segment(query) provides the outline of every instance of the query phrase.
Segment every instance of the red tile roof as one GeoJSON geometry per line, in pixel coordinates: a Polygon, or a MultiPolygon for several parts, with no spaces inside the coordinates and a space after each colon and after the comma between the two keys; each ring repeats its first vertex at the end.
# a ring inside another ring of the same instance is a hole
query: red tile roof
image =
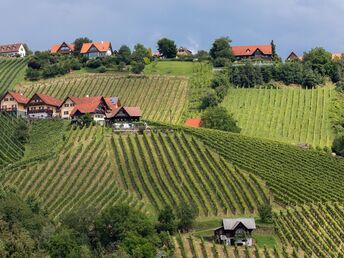
{"type": "Polygon", "coordinates": [[[259,49],[263,54],[268,55],[272,55],[272,46],[270,45],[256,45],[252,46],[233,46],[231,47],[233,55],[236,56],[248,56],[253,55],[256,50],[259,49]]]}
{"type": "Polygon", "coordinates": [[[53,54],[57,53],[59,49],[60,49],[63,44],[65,44],[69,47],[71,51],[74,51],[75,45],[73,44],[68,44],[64,42],[60,44],[54,44],[51,48],[50,52],[53,54]]]}
{"type": "Polygon", "coordinates": [[[62,103],[63,101],[59,99],[53,97],[40,93],[36,93],[34,96],[36,95],[37,96],[46,104],[52,106],[59,107],[62,103]]]}
{"type": "Polygon", "coordinates": [[[194,127],[198,128],[202,126],[202,122],[201,118],[190,118],[192,119],[188,119],[185,121],[185,125],[190,127],[194,127]]]}
{"type": "Polygon", "coordinates": [[[71,116],[75,116],[73,115],[78,111],[81,113],[95,113],[98,107],[102,102],[103,101],[109,110],[110,108],[111,110],[112,105],[110,106],[106,100],[101,96],[85,97],[84,97],[81,98],[69,96],[71,97],[67,97],[65,101],[61,104],[62,107],[63,103],[68,99],[71,99],[76,105],[72,111],[71,112],[71,116]]]}
{"type": "Polygon", "coordinates": [[[79,104],[75,106],[73,110],[72,110],[70,115],[73,117],[76,112],[79,111],[79,112],[84,114],[89,113],[95,113],[97,109],[100,104],[100,100],[99,102],[92,102],[79,104]]]}
{"type": "Polygon", "coordinates": [[[105,52],[109,50],[111,46],[111,43],[108,41],[101,41],[103,42],[99,42],[85,43],[83,44],[80,52],[81,54],[85,54],[88,53],[88,52],[91,47],[91,46],[95,46],[98,50],[100,52],[105,52]]]}
{"type": "Polygon", "coordinates": [[[16,101],[17,102],[20,104],[22,104],[26,105],[29,101],[29,99],[22,94],[17,92],[11,91],[9,91],[5,93],[0,99],[0,101],[7,95],[11,95],[16,101]]]}
{"type": "Polygon", "coordinates": [[[120,110],[123,109],[127,112],[129,116],[134,117],[140,117],[142,116],[142,112],[140,108],[138,107],[127,107],[123,106],[115,109],[111,112],[106,114],[107,118],[111,118],[115,117],[120,110]]]}
{"type": "Polygon", "coordinates": [[[105,97],[105,99],[104,97],[105,101],[110,108],[112,110],[113,110],[121,106],[120,101],[119,103],[119,98],[117,97],[105,97]]]}
{"type": "Polygon", "coordinates": [[[9,53],[18,52],[21,45],[24,45],[21,43],[16,43],[14,44],[0,45],[0,53],[9,53]]]}

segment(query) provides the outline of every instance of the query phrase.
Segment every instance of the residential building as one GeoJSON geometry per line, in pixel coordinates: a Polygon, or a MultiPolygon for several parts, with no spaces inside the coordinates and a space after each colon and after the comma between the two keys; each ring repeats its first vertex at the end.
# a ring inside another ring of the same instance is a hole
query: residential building
{"type": "Polygon", "coordinates": [[[337,60],[342,58],[342,54],[340,53],[332,53],[332,57],[331,55],[332,60],[337,60]]]}
{"type": "Polygon", "coordinates": [[[113,110],[112,112],[106,114],[106,119],[108,124],[120,123],[127,122],[139,122],[142,116],[142,112],[139,107],[127,107],[123,106],[113,110]]]}
{"type": "Polygon", "coordinates": [[[233,56],[236,60],[247,59],[272,59],[272,44],[268,44],[270,45],[263,45],[243,46],[233,46],[231,47],[233,56]]]}
{"type": "Polygon", "coordinates": [[[80,53],[81,54],[89,58],[94,58],[98,57],[109,56],[113,54],[112,45],[111,47],[111,42],[106,41],[102,41],[100,42],[84,43],[82,46],[80,53]]]}
{"type": "Polygon", "coordinates": [[[236,218],[234,219],[223,219],[221,227],[217,228],[214,232],[215,240],[219,243],[230,245],[245,245],[250,246],[253,244],[252,237],[252,232],[256,227],[254,218],[236,218]]]}
{"type": "Polygon", "coordinates": [[[180,49],[179,47],[177,51],[177,55],[178,57],[182,57],[191,56],[192,55],[192,51],[191,51],[188,49],[184,47],[180,47],[180,49]]]}
{"type": "Polygon", "coordinates": [[[49,96],[39,93],[35,93],[28,102],[27,107],[27,114],[29,118],[40,118],[42,119],[54,117],[58,117],[59,115],[59,108],[62,103],[62,100],[49,96]]]}
{"type": "Polygon", "coordinates": [[[22,43],[16,43],[14,44],[0,45],[0,56],[7,56],[16,57],[14,56],[21,57],[25,57],[27,53],[26,47],[25,47],[26,45],[22,43]]]}
{"type": "Polygon", "coordinates": [[[61,43],[63,44],[56,44],[51,47],[50,53],[53,54],[72,54],[74,52],[75,46],[74,44],[68,44],[65,42],[61,43]]]}
{"type": "Polygon", "coordinates": [[[17,116],[18,117],[26,117],[27,113],[26,106],[29,100],[29,99],[24,96],[20,93],[12,91],[7,91],[0,99],[0,108],[1,112],[6,112],[11,113],[17,116]]]}
{"type": "Polygon", "coordinates": [[[288,56],[286,59],[286,61],[291,61],[302,60],[302,58],[298,56],[295,52],[292,51],[288,56]]]}

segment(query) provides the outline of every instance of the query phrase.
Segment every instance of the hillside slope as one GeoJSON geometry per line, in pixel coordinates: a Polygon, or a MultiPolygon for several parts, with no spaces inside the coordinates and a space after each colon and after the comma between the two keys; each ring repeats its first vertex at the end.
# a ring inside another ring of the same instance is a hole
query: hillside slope
{"type": "Polygon", "coordinates": [[[333,139],[333,133],[331,129],[330,118],[330,113],[331,99],[336,92],[328,88],[321,88],[308,90],[297,88],[289,88],[287,89],[230,89],[222,105],[230,111],[238,121],[239,126],[242,128],[241,134],[245,135],[259,137],[295,144],[311,144],[311,146],[330,147],[333,139]]]}
{"type": "Polygon", "coordinates": [[[128,77],[112,75],[90,75],[85,75],[41,81],[17,89],[28,96],[32,96],[36,92],[40,92],[62,99],[68,96],[74,96],[79,97],[88,95],[93,96],[101,95],[106,96],[117,96],[123,105],[130,106],[140,106],[143,112],[143,118],[151,120],[178,123],[187,104],[187,86],[188,80],[183,77],[154,76],[148,77],[143,76],[139,77],[128,77]]]}
{"type": "Polygon", "coordinates": [[[0,96],[9,89],[12,89],[15,85],[15,84],[24,79],[24,75],[27,62],[27,59],[23,58],[0,58],[0,96]]]}

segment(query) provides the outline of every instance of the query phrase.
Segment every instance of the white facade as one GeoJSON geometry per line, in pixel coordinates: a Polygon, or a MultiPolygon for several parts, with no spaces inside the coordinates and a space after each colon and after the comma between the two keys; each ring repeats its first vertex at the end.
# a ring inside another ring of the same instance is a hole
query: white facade
{"type": "Polygon", "coordinates": [[[21,57],[25,57],[27,53],[26,54],[26,50],[24,46],[22,45],[21,45],[18,51],[18,55],[21,57]]]}

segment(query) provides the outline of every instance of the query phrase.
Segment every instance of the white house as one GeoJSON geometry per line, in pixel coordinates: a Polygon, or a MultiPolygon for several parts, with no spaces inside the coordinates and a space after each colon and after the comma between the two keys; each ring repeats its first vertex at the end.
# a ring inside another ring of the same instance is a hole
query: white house
{"type": "Polygon", "coordinates": [[[0,56],[14,56],[25,57],[27,53],[25,46],[25,44],[21,43],[16,43],[14,44],[0,45],[0,56]]]}
{"type": "Polygon", "coordinates": [[[80,53],[81,54],[88,57],[89,58],[93,58],[107,56],[111,56],[113,53],[111,42],[107,41],[102,41],[100,42],[84,43],[82,46],[80,53]]]}

